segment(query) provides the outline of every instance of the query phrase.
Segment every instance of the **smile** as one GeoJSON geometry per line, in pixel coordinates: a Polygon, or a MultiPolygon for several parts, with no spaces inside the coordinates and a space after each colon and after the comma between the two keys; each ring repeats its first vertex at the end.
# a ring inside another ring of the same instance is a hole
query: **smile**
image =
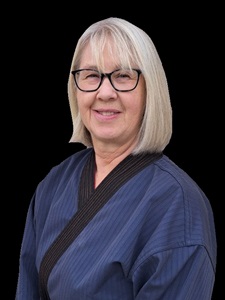
{"type": "Polygon", "coordinates": [[[99,111],[98,113],[104,116],[108,116],[116,114],[116,112],[112,112],[106,111],[108,112],[99,111]]]}

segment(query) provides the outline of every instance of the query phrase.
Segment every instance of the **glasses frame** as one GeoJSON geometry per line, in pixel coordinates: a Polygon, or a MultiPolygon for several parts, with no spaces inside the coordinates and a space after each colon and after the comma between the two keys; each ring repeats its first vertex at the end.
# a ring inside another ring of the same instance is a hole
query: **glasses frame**
{"type": "Polygon", "coordinates": [[[142,73],[141,70],[137,69],[132,69],[132,70],[137,72],[138,75],[136,84],[135,85],[132,89],[124,90],[120,90],[116,88],[115,87],[112,82],[111,77],[113,73],[118,71],[121,69],[117,69],[109,73],[102,73],[94,69],[84,68],[86,69],[79,69],[72,71],[71,70],[71,75],[72,73],[76,85],[79,90],[85,92],[93,92],[98,90],[102,84],[104,78],[106,77],[110,80],[109,81],[114,89],[119,92],[128,92],[134,90],[137,86],[139,82],[140,74],[142,73]],[[81,71],[84,71],[82,70],[87,70],[94,71],[99,73],[101,79],[99,84],[97,88],[92,90],[84,90],[79,87],[77,82],[76,79],[76,74],[81,71]]]}

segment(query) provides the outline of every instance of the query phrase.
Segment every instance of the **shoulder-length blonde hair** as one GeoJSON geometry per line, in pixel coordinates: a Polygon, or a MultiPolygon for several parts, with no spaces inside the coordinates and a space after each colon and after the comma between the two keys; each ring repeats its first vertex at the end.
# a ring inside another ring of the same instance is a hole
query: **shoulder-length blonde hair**
{"type": "Polygon", "coordinates": [[[92,140],[90,134],[84,125],[81,119],[77,104],[76,93],[76,88],[71,70],[79,69],[83,50],[87,44],[91,47],[94,56],[96,60],[96,65],[102,69],[103,65],[102,52],[106,45],[113,54],[111,59],[116,58],[117,64],[119,60],[121,67],[130,67],[134,65],[141,70],[145,80],[146,92],[146,96],[145,109],[143,118],[139,133],[139,140],[136,147],[132,152],[135,154],[146,152],[162,152],[171,139],[172,131],[172,111],[167,81],[163,66],[156,49],[150,37],[144,31],[133,24],[123,19],[114,17],[111,17],[93,24],[84,32],[78,41],[72,61],[68,84],[68,95],[73,124],[73,133],[70,142],[79,142],[88,147],[92,147],[92,140]]]}

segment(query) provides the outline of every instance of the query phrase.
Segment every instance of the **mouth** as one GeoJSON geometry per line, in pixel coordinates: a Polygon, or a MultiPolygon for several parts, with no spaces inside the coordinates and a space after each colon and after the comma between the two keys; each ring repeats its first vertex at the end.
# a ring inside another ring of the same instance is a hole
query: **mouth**
{"type": "Polygon", "coordinates": [[[113,112],[115,111],[111,112],[113,111],[97,111],[98,113],[104,116],[111,116],[117,114],[119,113],[117,112],[113,112]]]}
{"type": "Polygon", "coordinates": [[[95,117],[100,121],[106,121],[115,120],[117,117],[121,112],[117,110],[113,109],[115,110],[109,109],[111,110],[94,110],[95,117]]]}

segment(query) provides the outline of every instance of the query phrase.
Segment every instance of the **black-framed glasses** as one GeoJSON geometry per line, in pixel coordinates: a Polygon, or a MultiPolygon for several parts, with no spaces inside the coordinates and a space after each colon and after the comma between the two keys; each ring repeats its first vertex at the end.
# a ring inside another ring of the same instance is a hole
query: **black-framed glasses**
{"type": "Polygon", "coordinates": [[[138,84],[141,71],[137,69],[117,69],[110,73],[100,73],[99,71],[92,69],[79,69],[71,72],[74,77],[75,83],[78,89],[84,92],[93,92],[99,89],[102,83],[104,78],[107,77],[115,90],[121,92],[126,92],[134,90],[138,84]]]}

